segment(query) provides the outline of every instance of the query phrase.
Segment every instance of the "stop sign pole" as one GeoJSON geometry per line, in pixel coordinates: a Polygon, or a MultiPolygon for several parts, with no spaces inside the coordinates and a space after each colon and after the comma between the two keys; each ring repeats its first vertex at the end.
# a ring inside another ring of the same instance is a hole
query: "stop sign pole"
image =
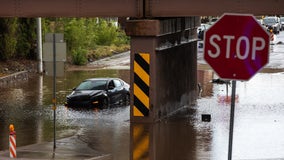
{"type": "Polygon", "coordinates": [[[216,72],[220,78],[225,79],[233,80],[232,83],[231,108],[230,117],[229,143],[228,150],[228,160],[232,160],[233,131],[234,125],[235,100],[236,84],[236,80],[242,80],[247,81],[253,76],[262,68],[268,63],[269,51],[269,35],[265,29],[257,22],[253,15],[243,14],[224,14],[218,21],[205,32],[204,45],[204,59],[212,68],[216,72]]]}
{"type": "Polygon", "coordinates": [[[236,84],[236,80],[233,80],[232,83],[232,87],[231,102],[230,120],[229,138],[228,154],[228,160],[231,160],[232,158],[232,150],[233,140],[233,136],[234,120],[235,104],[236,84]]]}

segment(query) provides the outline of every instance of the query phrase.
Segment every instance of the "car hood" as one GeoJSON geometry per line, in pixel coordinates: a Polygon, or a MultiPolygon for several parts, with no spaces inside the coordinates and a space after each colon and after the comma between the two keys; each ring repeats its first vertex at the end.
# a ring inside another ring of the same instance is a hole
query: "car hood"
{"type": "Polygon", "coordinates": [[[103,92],[103,90],[76,90],[72,92],[68,97],[72,97],[83,96],[92,96],[97,95],[103,92]]]}
{"type": "Polygon", "coordinates": [[[272,23],[274,22],[270,23],[265,23],[265,25],[275,25],[277,23],[272,23]]]}

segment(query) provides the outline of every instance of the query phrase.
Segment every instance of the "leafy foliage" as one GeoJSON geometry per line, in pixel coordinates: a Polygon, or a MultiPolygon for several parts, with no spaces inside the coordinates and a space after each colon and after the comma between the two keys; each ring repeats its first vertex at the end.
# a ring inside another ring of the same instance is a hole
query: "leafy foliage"
{"type": "Polygon", "coordinates": [[[113,53],[110,47],[112,45],[120,46],[121,45],[129,44],[129,39],[124,32],[114,25],[114,21],[110,20],[103,19],[97,18],[63,18],[55,20],[56,22],[54,30],[61,31],[59,32],[64,32],[65,40],[67,43],[68,49],[66,50],[70,53],[71,51],[72,62],[75,64],[82,64],[87,62],[87,58],[92,58],[97,59],[103,57],[109,56],[113,53]],[[87,49],[87,54],[82,53],[82,48],[87,49]]]}
{"type": "Polygon", "coordinates": [[[83,49],[79,47],[78,49],[74,50],[72,50],[72,58],[73,64],[78,65],[82,65],[86,64],[87,60],[86,58],[87,50],[85,49],[83,49]]]}
{"type": "MultiPolygon", "coordinates": [[[[67,55],[72,58],[72,63],[80,65],[87,63],[87,57],[91,57],[95,59],[111,55],[119,51],[112,48],[125,48],[120,46],[129,45],[129,39],[121,29],[115,25],[113,20],[101,18],[42,18],[42,26],[43,38],[46,33],[64,33],[64,38],[67,43],[67,55]]],[[[0,18],[0,60],[6,60],[10,58],[19,57],[23,58],[36,59],[37,56],[36,51],[36,18],[0,18]]]]}
{"type": "Polygon", "coordinates": [[[25,57],[31,59],[36,59],[37,57],[36,50],[36,46],[37,40],[36,42],[37,35],[35,31],[36,31],[36,19],[24,18],[20,18],[18,21],[18,34],[16,51],[16,55],[19,57],[25,57]]]}
{"type": "Polygon", "coordinates": [[[16,35],[17,27],[17,18],[1,18],[0,21],[0,56],[1,54],[0,59],[2,60],[6,60],[13,57],[16,51],[17,39],[16,35]]]}
{"type": "Polygon", "coordinates": [[[12,58],[17,58],[15,57],[34,59],[36,58],[36,51],[35,53],[36,45],[36,23],[35,19],[21,18],[0,18],[0,44],[1,42],[0,51],[0,59],[2,60],[6,60],[12,58]]]}
{"type": "Polygon", "coordinates": [[[112,44],[114,42],[115,38],[116,36],[117,38],[118,33],[112,23],[107,23],[106,20],[101,20],[99,26],[98,24],[97,31],[95,37],[95,41],[97,45],[108,46],[112,44]]]}

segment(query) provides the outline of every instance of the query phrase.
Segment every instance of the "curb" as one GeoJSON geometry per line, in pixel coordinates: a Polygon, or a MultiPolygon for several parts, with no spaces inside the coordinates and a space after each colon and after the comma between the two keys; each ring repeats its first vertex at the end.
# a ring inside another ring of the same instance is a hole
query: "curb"
{"type": "Polygon", "coordinates": [[[28,71],[23,71],[15,73],[14,73],[6,76],[0,77],[0,85],[4,85],[17,81],[23,81],[28,79],[29,78],[28,73],[28,71]]]}

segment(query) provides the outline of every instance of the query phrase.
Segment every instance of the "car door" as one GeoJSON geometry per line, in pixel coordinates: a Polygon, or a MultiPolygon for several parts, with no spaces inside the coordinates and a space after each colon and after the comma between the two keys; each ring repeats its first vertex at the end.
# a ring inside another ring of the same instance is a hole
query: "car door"
{"type": "Polygon", "coordinates": [[[108,83],[107,90],[107,94],[109,99],[109,103],[112,104],[116,103],[117,99],[116,96],[117,98],[117,91],[113,80],[110,80],[108,83]]]}
{"type": "Polygon", "coordinates": [[[114,80],[113,80],[115,85],[116,91],[116,99],[117,101],[122,102],[124,99],[124,90],[122,89],[124,89],[121,81],[117,79],[116,79],[114,80]]]}
{"type": "Polygon", "coordinates": [[[124,99],[124,95],[123,95],[124,93],[123,86],[120,80],[116,79],[112,79],[114,80],[110,80],[108,84],[108,96],[111,104],[120,104],[124,99]]]}

